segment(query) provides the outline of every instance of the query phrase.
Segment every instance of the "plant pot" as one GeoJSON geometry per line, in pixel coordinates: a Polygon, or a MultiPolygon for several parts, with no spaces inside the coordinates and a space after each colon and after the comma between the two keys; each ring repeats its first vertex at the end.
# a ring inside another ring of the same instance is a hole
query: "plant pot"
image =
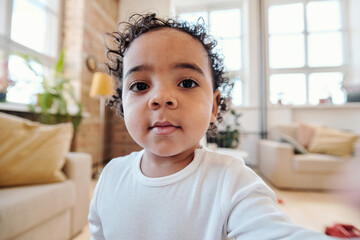
{"type": "Polygon", "coordinates": [[[42,94],[37,94],[37,105],[41,107],[42,108],[46,109],[50,109],[54,101],[54,100],[51,94],[49,93],[44,93],[42,94]]]}
{"type": "Polygon", "coordinates": [[[218,135],[215,137],[207,136],[207,142],[210,143],[216,143],[218,147],[225,148],[235,148],[238,146],[239,140],[239,135],[240,135],[238,130],[235,130],[231,131],[219,131],[218,135]]]}
{"type": "Polygon", "coordinates": [[[6,102],[6,98],[7,92],[0,92],[0,102],[6,102]]]}

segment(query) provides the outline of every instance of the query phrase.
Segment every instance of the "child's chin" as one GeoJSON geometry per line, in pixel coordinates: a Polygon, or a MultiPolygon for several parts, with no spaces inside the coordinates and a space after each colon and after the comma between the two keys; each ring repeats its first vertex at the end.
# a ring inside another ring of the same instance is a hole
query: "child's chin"
{"type": "Polygon", "coordinates": [[[184,149],[177,148],[171,147],[163,147],[165,148],[153,147],[155,148],[150,148],[149,151],[153,153],[152,154],[156,155],[160,157],[170,157],[175,156],[184,152],[184,149]]]}
{"type": "Polygon", "coordinates": [[[196,147],[200,146],[198,144],[196,145],[188,147],[186,146],[181,146],[177,145],[177,146],[158,147],[148,148],[148,152],[149,151],[153,154],[160,157],[174,157],[178,155],[184,154],[187,156],[192,154],[192,151],[194,151],[196,147]]]}
{"type": "Polygon", "coordinates": [[[167,150],[156,150],[152,151],[153,154],[158,156],[161,157],[171,157],[177,155],[181,153],[181,151],[172,151],[169,149],[165,149],[167,150]]]}

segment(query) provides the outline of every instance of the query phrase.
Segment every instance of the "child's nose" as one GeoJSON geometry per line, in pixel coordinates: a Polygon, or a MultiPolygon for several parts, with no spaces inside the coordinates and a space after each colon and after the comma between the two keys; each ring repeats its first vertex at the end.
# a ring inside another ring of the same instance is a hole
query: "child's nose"
{"type": "Polygon", "coordinates": [[[155,94],[150,100],[148,104],[150,109],[152,110],[156,110],[160,108],[165,107],[170,109],[174,109],[177,108],[177,100],[173,97],[170,95],[169,91],[165,89],[165,90],[155,94]]]}

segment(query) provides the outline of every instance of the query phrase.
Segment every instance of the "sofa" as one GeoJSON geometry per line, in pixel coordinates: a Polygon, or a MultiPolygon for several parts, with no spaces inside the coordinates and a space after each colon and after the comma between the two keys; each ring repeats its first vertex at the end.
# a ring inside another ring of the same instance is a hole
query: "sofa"
{"type": "Polygon", "coordinates": [[[0,224],[0,240],[16,239],[37,240],[65,240],[70,239],[82,230],[87,223],[87,218],[90,199],[91,171],[92,158],[90,154],[69,151],[74,134],[74,129],[72,123],[64,123],[52,125],[48,125],[0,112],[0,224]]]}
{"type": "MultiPolygon", "coordinates": [[[[260,140],[258,145],[259,167],[260,173],[275,186],[279,188],[292,189],[322,190],[339,189],[349,189],[349,185],[344,185],[342,181],[338,181],[338,176],[342,176],[355,177],[358,173],[356,169],[346,167],[353,165],[359,166],[354,162],[360,162],[360,144],[356,141],[357,137],[356,134],[338,131],[340,135],[342,134],[350,139],[352,146],[351,150],[347,149],[351,154],[344,154],[336,152],[331,153],[331,150],[336,150],[337,146],[346,146],[341,142],[337,143],[333,142],[325,143],[321,146],[320,151],[308,151],[306,147],[312,150],[310,144],[314,142],[315,136],[308,146],[303,146],[293,139],[298,139],[298,135],[301,124],[297,123],[292,123],[275,126],[270,130],[268,139],[260,140]],[[327,147],[330,147],[330,155],[325,151],[327,147]],[[287,138],[284,140],[284,135],[287,138]]],[[[337,131],[330,129],[331,133],[337,131]]]]}
{"type": "Polygon", "coordinates": [[[87,218],[90,198],[91,172],[91,155],[84,153],[77,153],[69,152],[66,156],[65,165],[62,170],[67,177],[66,181],[51,183],[19,186],[0,188],[0,240],[6,240],[10,239],[63,240],[70,239],[81,231],[87,223],[87,218]]]}

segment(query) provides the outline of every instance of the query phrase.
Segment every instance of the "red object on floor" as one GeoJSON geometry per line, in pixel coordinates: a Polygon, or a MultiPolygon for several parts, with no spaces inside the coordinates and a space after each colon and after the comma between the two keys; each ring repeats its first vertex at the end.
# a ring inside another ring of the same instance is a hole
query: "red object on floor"
{"type": "Polygon", "coordinates": [[[326,229],[325,233],[330,236],[342,238],[351,238],[360,237],[360,230],[353,226],[354,225],[342,224],[334,224],[334,225],[330,227],[326,227],[326,229]]]}
{"type": "Polygon", "coordinates": [[[277,200],[278,204],[284,204],[283,200],[279,198],[277,200]]]}

